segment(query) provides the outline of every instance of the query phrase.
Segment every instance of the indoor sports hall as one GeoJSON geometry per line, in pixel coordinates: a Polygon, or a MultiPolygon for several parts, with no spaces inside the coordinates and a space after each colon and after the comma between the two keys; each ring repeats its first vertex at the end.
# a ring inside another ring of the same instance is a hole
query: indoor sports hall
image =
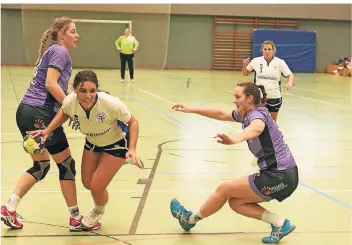
{"type": "MultiPolygon", "coordinates": [[[[69,232],[67,211],[58,180],[58,170],[53,162],[46,178],[35,185],[21,201],[16,211],[24,225],[22,230],[10,230],[1,222],[1,243],[5,245],[107,245],[111,244],[146,245],[200,245],[261,244],[261,238],[270,234],[270,225],[234,213],[227,204],[217,213],[201,221],[189,232],[184,232],[170,211],[170,201],[175,197],[190,210],[197,210],[222,182],[255,173],[257,169],[253,164],[254,157],[244,142],[229,146],[219,144],[214,137],[218,132],[234,136],[243,130],[240,123],[219,121],[196,115],[175,111],[171,108],[176,102],[199,107],[215,107],[234,110],[234,89],[239,81],[253,81],[253,73],[246,77],[242,75],[242,60],[260,56],[261,42],[273,39],[277,49],[277,56],[284,58],[295,76],[293,89],[288,92],[283,88],[288,79],[282,78],[283,103],[279,113],[277,122],[297,163],[300,175],[297,190],[283,202],[271,201],[262,206],[290,220],[297,228],[279,243],[287,245],[311,245],[352,244],[352,167],[350,158],[352,153],[352,80],[349,68],[343,66],[340,74],[334,72],[339,66],[337,59],[351,58],[351,4],[278,4],[274,5],[256,4],[211,5],[193,4],[113,5],[3,4],[1,11],[2,44],[1,53],[1,205],[6,203],[20,177],[32,164],[32,160],[22,147],[22,137],[16,125],[16,110],[32,79],[41,35],[57,17],[66,16],[74,19],[80,37],[75,48],[71,53],[73,69],[69,88],[72,92],[72,79],[79,70],[92,69],[97,73],[101,88],[122,100],[140,123],[137,151],[144,164],[144,170],[131,165],[124,165],[108,186],[110,196],[100,230],[88,232],[69,232]],[[120,78],[120,59],[114,43],[127,26],[140,44],[134,56],[135,75],[133,84],[129,78],[129,69],[123,84],[120,78]]],[[[85,136],[65,123],[64,127],[77,168],[76,184],[80,211],[83,216],[92,208],[93,202],[90,192],[82,185],[80,173],[81,160],[85,136]]]]}

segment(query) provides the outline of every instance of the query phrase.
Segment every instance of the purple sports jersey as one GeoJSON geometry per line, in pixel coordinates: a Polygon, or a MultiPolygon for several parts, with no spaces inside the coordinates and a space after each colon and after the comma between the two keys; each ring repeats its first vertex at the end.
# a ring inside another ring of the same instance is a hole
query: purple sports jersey
{"type": "Polygon", "coordinates": [[[57,112],[61,106],[45,87],[47,72],[48,68],[54,68],[60,71],[61,74],[58,80],[59,85],[65,93],[67,93],[69,80],[72,72],[72,64],[70,54],[66,48],[58,44],[54,43],[46,49],[37,67],[32,81],[23,98],[22,103],[26,104],[45,108],[57,112]]]}
{"type": "Polygon", "coordinates": [[[295,161],[289,149],[284,140],[283,135],[275,121],[271,117],[269,111],[264,107],[257,107],[248,113],[243,121],[235,109],[232,113],[233,118],[237,121],[242,123],[242,127],[243,129],[250,125],[251,121],[255,119],[260,119],[265,123],[265,127],[263,132],[257,137],[253,139],[247,141],[248,146],[250,151],[258,158],[258,165],[261,170],[264,169],[277,168],[275,169],[281,170],[290,169],[296,165],[295,161]]]}

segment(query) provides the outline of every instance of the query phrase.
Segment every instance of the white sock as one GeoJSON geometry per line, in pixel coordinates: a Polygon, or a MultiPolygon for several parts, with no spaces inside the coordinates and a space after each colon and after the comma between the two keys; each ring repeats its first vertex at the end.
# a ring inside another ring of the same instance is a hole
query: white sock
{"type": "Polygon", "coordinates": [[[261,218],[261,220],[269,224],[271,224],[277,227],[281,227],[284,223],[285,220],[281,218],[277,215],[270,212],[266,210],[263,214],[261,218]]]}
{"type": "Polygon", "coordinates": [[[103,206],[98,206],[96,204],[94,209],[100,213],[103,214],[105,210],[105,205],[103,206]]]}
{"type": "Polygon", "coordinates": [[[6,205],[7,209],[11,212],[15,211],[21,199],[20,197],[15,194],[12,194],[6,205]]]}
{"type": "Polygon", "coordinates": [[[195,212],[193,213],[192,214],[189,219],[189,223],[191,224],[195,224],[196,223],[205,217],[201,214],[200,209],[195,212]]]}
{"type": "Polygon", "coordinates": [[[81,214],[80,216],[78,205],[74,205],[76,206],[68,207],[68,208],[70,215],[76,219],[77,220],[79,220],[81,218],[81,214]]]}

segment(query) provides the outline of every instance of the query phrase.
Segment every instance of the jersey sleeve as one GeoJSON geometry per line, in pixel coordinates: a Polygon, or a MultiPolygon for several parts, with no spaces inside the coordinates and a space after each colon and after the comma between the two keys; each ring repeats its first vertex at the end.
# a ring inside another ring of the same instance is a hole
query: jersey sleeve
{"type": "Polygon", "coordinates": [[[254,70],[255,68],[256,62],[257,64],[257,59],[256,58],[252,60],[251,60],[249,64],[247,65],[246,69],[250,72],[254,70]]]}
{"type": "Polygon", "coordinates": [[[238,122],[242,122],[242,119],[238,112],[235,110],[233,110],[232,115],[233,119],[238,122]]]}
{"type": "Polygon", "coordinates": [[[291,74],[292,74],[292,73],[288,66],[284,60],[281,60],[279,64],[279,67],[282,74],[286,77],[291,74]]]}
{"type": "Polygon", "coordinates": [[[73,106],[72,105],[75,99],[75,95],[77,95],[73,92],[71,93],[64,98],[62,105],[62,107],[61,107],[63,111],[66,115],[72,116],[73,112],[72,111],[73,106]]]}
{"type": "Polygon", "coordinates": [[[250,122],[256,119],[260,119],[261,120],[266,124],[267,122],[266,118],[264,114],[258,111],[255,110],[251,112],[248,116],[248,124],[252,123],[250,122]]]}
{"type": "Polygon", "coordinates": [[[116,98],[112,106],[113,106],[114,115],[115,119],[121,121],[126,124],[128,123],[131,117],[131,114],[126,105],[120,100],[116,98]]]}
{"type": "Polygon", "coordinates": [[[56,49],[52,49],[49,54],[49,60],[48,67],[56,69],[62,73],[67,63],[69,58],[69,54],[67,50],[63,48],[54,48],[56,49]]]}

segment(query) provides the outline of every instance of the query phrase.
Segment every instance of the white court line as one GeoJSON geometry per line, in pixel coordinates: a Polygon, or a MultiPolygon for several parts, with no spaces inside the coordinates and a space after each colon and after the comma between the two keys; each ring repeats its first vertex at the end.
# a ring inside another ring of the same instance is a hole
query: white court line
{"type": "Polygon", "coordinates": [[[316,102],[323,104],[329,105],[342,108],[350,110],[352,110],[351,106],[346,106],[342,105],[329,102],[307,97],[298,95],[287,93],[283,93],[283,95],[288,96],[304,99],[316,102]]]}
{"type": "MultiPolygon", "coordinates": [[[[168,103],[172,105],[177,104],[174,102],[170,101],[155,94],[145,90],[139,88],[140,91],[151,96],[168,103]]],[[[224,126],[235,131],[235,132],[239,132],[241,131],[227,124],[217,120],[206,117],[202,117],[210,121],[224,126]]]]}
{"type": "MultiPolygon", "coordinates": [[[[162,190],[155,189],[157,190],[149,190],[149,193],[184,193],[188,192],[199,193],[211,193],[214,191],[207,189],[194,189],[196,190],[188,189],[176,189],[162,190]]],[[[141,190],[108,190],[109,193],[143,193],[143,188],[139,189],[141,190]]],[[[338,193],[348,193],[352,192],[352,190],[348,189],[344,190],[345,189],[332,189],[328,190],[320,190],[321,192],[338,193]]],[[[30,193],[60,193],[61,195],[62,191],[60,190],[31,190],[30,193]]],[[[295,191],[295,192],[304,193],[309,193],[313,191],[309,189],[300,189],[295,191]]],[[[3,193],[11,193],[14,191],[12,190],[1,190],[0,192],[3,193]]],[[[78,193],[90,193],[90,191],[86,190],[77,190],[78,193]]]]}

